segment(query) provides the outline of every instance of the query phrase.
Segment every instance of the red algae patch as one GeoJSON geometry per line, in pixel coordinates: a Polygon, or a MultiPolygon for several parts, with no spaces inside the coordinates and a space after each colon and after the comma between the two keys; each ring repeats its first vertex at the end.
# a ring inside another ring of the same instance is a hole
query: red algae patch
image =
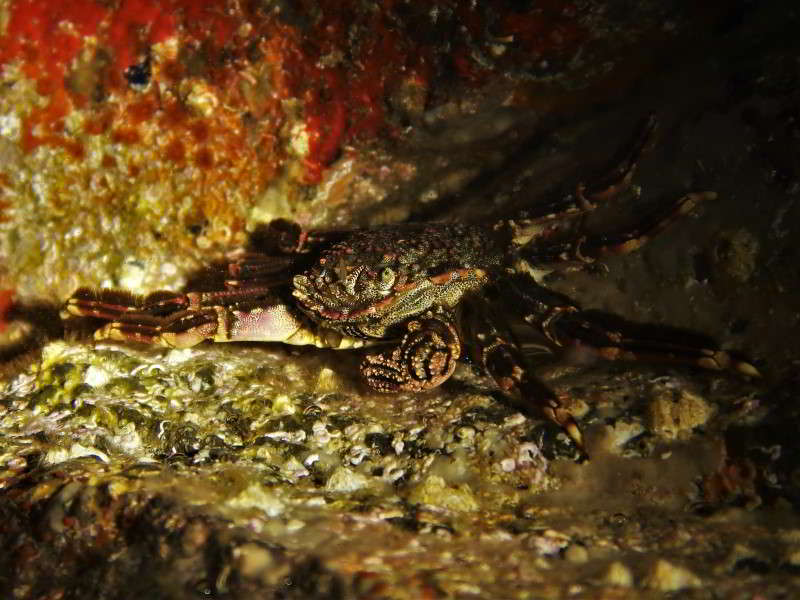
{"type": "MultiPolygon", "coordinates": [[[[402,8],[386,2],[369,9],[354,1],[299,2],[291,11],[278,5],[268,8],[224,0],[121,0],[115,3],[87,0],[53,4],[47,0],[17,0],[9,3],[9,20],[0,44],[0,66],[20,61],[24,76],[34,81],[45,103],[30,110],[24,120],[22,147],[28,152],[43,144],[67,149],[78,160],[83,152],[64,141],[63,121],[75,107],[84,107],[93,91],[64,85],[84,52],[94,56],[98,97],[114,93],[117,102],[109,108],[91,97],[85,133],[96,134],[125,125],[134,126],[155,118],[176,128],[185,116],[175,116],[175,105],[197,109],[202,100],[191,80],[200,76],[218,103],[206,108],[205,136],[196,135],[196,123],[189,128],[199,144],[216,133],[210,108],[231,110],[258,118],[256,141],[287,136],[286,123],[299,117],[305,128],[301,180],[316,184],[326,166],[337,157],[344,143],[397,132],[397,124],[387,117],[387,102],[396,91],[414,83],[424,102],[434,78],[442,82],[454,73],[468,83],[484,81],[496,65],[479,58],[490,50],[484,32],[488,23],[497,23],[501,30],[495,37],[521,52],[501,52],[495,48],[497,66],[527,56],[573,48],[586,37],[569,2],[550,1],[544,9],[520,12],[496,7],[453,6],[435,2],[423,8],[402,8]],[[144,86],[156,82],[156,92],[143,98],[129,88],[144,86]],[[299,112],[284,105],[287,100],[300,101],[299,112]]],[[[274,143],[270,157],[250,152],[273,174],[288,158],[274,143]]],[[[121,135],[123,143],[140,143],[129,131],[121,135]]]]}

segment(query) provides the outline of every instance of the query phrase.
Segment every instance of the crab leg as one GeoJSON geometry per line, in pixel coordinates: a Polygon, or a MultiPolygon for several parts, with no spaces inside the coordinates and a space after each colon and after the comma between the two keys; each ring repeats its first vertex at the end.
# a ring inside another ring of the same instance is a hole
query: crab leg
{"type": "Polygon", "coordinates": [[[550,390],[530,376],[515,345],[499,336],[488,336],[485,344],[482,348],[483,364],[502,391],[522,401],[533,402],[542,414],[559,426],[569,435],[582,454],[587,455],[581,431],[568,409],[564,407],[560,398],[550,390]]]}
{"type": "Polygon", "coordinates": [[[476,341],[472,349],[476,360],[491,376],[501,390],[520,404],[533,406],[547,418],[562,428],[574,442],[584,458],[588,458],[581,431],[570,412],[564,405],[561,398],[543,384],[532,377],[521,352],[510,332],[500,332],[485,303],[471,302],[468,308],[476,313],[465,319],[465,326],[472,329],[466,336],[476,341]]]}
{"type": "Polygon", "coordinates": [[[655,115],[650,114],[643,122],[634,140],[615,167],[601,179],[588,185],[578,184],[576,195],[581,205],[593,208],[599,203],[613,198],[629,186],[639,161],[641,157],[653,143],[658,124],[655,115]]]}
{"type": "Polygon", "coordinates": [[[689,365],[715,371],[730,370],[748,377],[760,377],[760,373],[755,366],[725,351],[687,343],[674,342],[669,340],[649,338],[636,333],[636,325],[621,322],[615,327],[606,327],[589,313],[581,311],[564,314],[550,325],[552,335],[560,346],[571,345],[579,345],[585,349],[592,349],[600,359],[682,364],[689,365]]]}
{"type": "Polygon", "coordinates": [[[118,318],[127,313],[137,313],[146,314],[154,317],[167,315],[183,309],[189,306],[190,300],[188,296],[180,293],[165,291],[158,291],[145,296],[138,296],[124,290],[106,289],[78,288],[67,301],[61,312],[61,318],[67,318],[71,316],[85,316],[110,321],[118,318]]]}
{"type": "Polygon", "coordinates": [[[715,200],[718,195],[714,192],[699,192],[686,194],[666,210],[665,214],[656,214],[628,230],[615,234],[595,236],[591,236],[578,243],[577,249],[579,257],[583,259],[592,260],[611,254],[623,254],[632,252],[639,249],[643,245],[677,220],[690,213],[702,202],[715,200]]]}
{"type": "Polygon", "coordinates": [[[526,230],[560,219],[582,216],[596,208],[598,204],[611,200],[628,187],[642,156],[651,145],[654,138],[658,123],[654,115],[649,115],[639,129],[621,158],[611,170],[599,179],[588,184],[578,183],[575,193],[550,203],[540,203],[536,207],[522,212],[515,219],[506,222],[512,229],[514,238],[525,237],[526,230]]]}
{"type": "Polygon", "coordinates": [[[259,227],[252,233],[250,245],[257,252],[272,256],[307,254],[323,245],[333,243],[346,237],[352,231],[344,230],[332,230],[328,231],[304,230],[295,222],[279,218],[271,221],[267,224],[259,227]]]}
{"type": "Polygon", "coordinates": [[[540,237],[520,249],[520,256],[538,268],[574,267],[582,264],[589,263],[608,255],[629,253],[641,248],[644,244],[677,220],[688,214],[704,201],[714,200],[717,196],[715,192],[699,192],[686,194],[664,210],[656,213],[632,227],[618,233],[580,236],[565,240],[549,241],[544,237],[540,237]]]}
{"type": "Polygon", "coordinates": [[[247,287],[273,285],[290,282],[290,276],[287,270],[294,261],[289,257],[277,257],[256,253],[240,253],[231,255],[231,261],[222,264],[226,277],[225,286],[230,288],[248,286],[247,287]]]}
{"type": "Polygon", "coordinates": [[[95,338],[122,341],[134,341],[171,347],[183,348],[193,346],[207,339],[219,342],[234,341],[277,341],[293,344],[328,344],[318,334],[309,330],[305,322],[265,288],[252,288],[206,293],[192,292],[184,294],[169,292],[156,292],[144,297],[114,290],[101,290],[79,289],[67,302],[62,312],[62,317],[79,316],[98,318],[109,322],[95,333],[95,338]]]}
{"type": "Polygon", "coordinates": [[[707,347],[704,343],[681,342],[665,339],[668,329],[650,328],[651,335],[642,332],[642,327],[616,318],[614,324],[604,324],[600,316],[580,309],[563,296],[540,286],[528,278],[519,276],[508,277],[506,290],[525,307],[522,317],[538,331],[542,333],[557,347],[566,347],[578,345],[585,350],[591,350],[600,358],[606,360],[621,360],[692,365],[711,370],[732,370],[749,377],[758,377],[759,373],[755,366],[724,351],[707,347]]]}
{"type": "Polygon", "coordinates": [[[186,287],[187,290],[212,292],[217,290],[273,287],[290,283],[290,272],[297,259],[292,256],[272,256],[260,253],[238,250],[228,254],[224,260],[213,263],[207,267],[193,274],[186,287]]]}

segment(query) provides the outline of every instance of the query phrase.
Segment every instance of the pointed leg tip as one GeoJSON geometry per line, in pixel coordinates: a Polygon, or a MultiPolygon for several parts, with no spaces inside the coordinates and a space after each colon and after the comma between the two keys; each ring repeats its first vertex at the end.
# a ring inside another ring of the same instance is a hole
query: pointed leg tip
{"type": "Polygon", "coordinates": [[[579,451],[579,455],[577,461],[579,463],[583,463],[589,461],[590,458],[585,446],[584,439],[581,431],[577,424],[571,420],[564,427],[567,433],[579,451]]]}
{"type": "Polygon", "coordinates": [[[583,438],[582,433],[577,425],[574,421],[571,420],[564,426],[570,438],[580,447],[583,448],[583,438]]]}
{"type": "Polygon", "coordinates": [[[744,376],[754,378],[762,378],[762,374],[757,367],[747,361],[738,359],[732,356],[729,352],[718,350],[719,351],[705,350],[706,355],[698,363],[701,367],[712,370],[733,370],[744,376]]]}
{"type": "Polygon", "coordinates": [[[689,193],[684,196],[684,202],[688,202],[694,205],[696,205],[702,202],[712,201],[716,200],[720,195],[715,191],[708,190],[708,191],[697,192],[693,192],[689,193]]]}
{"type": "Polygon", "coordinates": [[[61,308],[59,314],[62,319],[66,319],[75,316],[82,316],[78,300],[74,298],[69,298],[66,302],[61,308]]]}
{"type": "Polygon", "coordinates": [[[761,372],[753,365],[747,362],[741,361],[737,361],[734,366],[734,367],[739,373],[748,377],[757,378],[762,378],[763,376],[761,372]]]}

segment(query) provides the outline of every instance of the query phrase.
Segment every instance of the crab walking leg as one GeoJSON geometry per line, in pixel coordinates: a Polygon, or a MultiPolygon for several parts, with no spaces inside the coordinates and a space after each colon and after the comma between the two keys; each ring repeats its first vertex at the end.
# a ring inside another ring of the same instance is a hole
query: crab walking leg
{"type": "MultiPolygon", "coordinates": [[[[561,346],[580,344],[585,349],[593,349],[601,359],[608,360],[643,361],[657,363],[668,363],[690,365],[709,370],[721,371],[726,370],[735,371],[747,377],[761,377],[758,369],[750,363],[736,357],[725,351],[701,346],[649,338],[636,333],[634,324],[620,322],[614,327],[607,327],[591,316],[581,311],[560,314],[549,325],[551,338],[561,346]]],[[[541,325],[537,321],[531,324],[541,325]]]]}
{"type": "Polygon", "coordinates": [[[241,249],[229,253],[221,260],[213,262],[202,269],[192,273],[184,291],[205,292],[209,293],[237,289],[265,289],[290,284],[291,280],[292,267],[296,265],[298,258],[293,255],[282,255],[276,256],[255,252],[249,252],[241,249]]]}
{"type": "Polygon", "coordinates": [[[516,345],[508,341],[495,331],[491,330],[477,335],[479,353],[482,364],[501,390],[521,403],[533,403],[543,415],[558,425],[569,435],[584,457],[588,457],[580,428],[567,408],[565,408],[559,397],[548,388],[531,377],[521,354],[516,345]]]}
{"type": "Polygon", "coordinates": [[[340,241],[349,235],[353,230],[329,230],[325,231],[311,230],[304,230],[297,223],[281,218],[270,221],[266,226],[258,227],[251,237],[251,245],[260,252],[272,257],[289,256],[309,253],[322,246],[340,241]]]}
{"type": "Polygon", "coordinates": [[[641,326],[616,318],[613,326],[603,323],[600,317],[581,310],[566,297],[540,286],[529,278],[519,275],[508,277],[504,290],[524,308],[519,314],[522,318],[545,336],[557,347],[580,345],[586,350],[593,350],[598,357],[607,360],[622,360],[691,365],[710,370],[732,370],[749,377],[756,377],[760,375],[755,366],[724,351],[706,347],[701,344],[684,343],[664,339],[668,330],[650,327],[651,335],[643,334],[641,326]]]}
{"type": "Polygon", "coordinates": [[[180,348],[191,347],[205,340],[220,342],[237,341],[274,341],[292,344],[308,344],[330,347],[357,347],[360,343],[344,344],[342,339],[334,340],[325,338],[323,333],[309,328],[307,323],[287,306],[264,289],[250,288],[241,290],[206,293],[192,293],[156,292],[144,297],[114,290],[79,290],[68,300],[62,313],[66,316],[87,316],[110,321],[95,333],[95,338],[138,342],[180,348]]]}
{"type": "Polygon", "coordinates": [[[227,262],[220,263],[219,271],[225,280],[224,284],[226,288],[274,286],[280,284],[290,282],[289,268],[293,263],[293,258],[284,256],[278,257],[259,253],[237,252],[229,254],[227,262]]]}
{"type": "Polygon", "coordinates": [[[581,183],[577,185],[575,193],[549,203],[538,202],[536,207],[524,211],[511,220],[501,222],[497,225],[506,224],[512,231],[512,236],[519,239],[536,233],[537,227],[559,219],[568,219],[582,216],[596,208],[598,204],[609,201],[629,187],[639,161],[652,143],[658,123],[654,115],[649,115],[639,128],[634,139],[629,145],[622,157],[611,170],[596,181],[587,184],[581,183]]]}
{"type": "Polygon", "coordinates": [[[608,255],[629,253],[638,250],[648,241],[679,219],[688,214],[702,202],[715,199],[717,195],[713,192],[688,193],[665,210],[658,212],[632,227],[617,233],[579,236],[571,239],[555,241],[539,238],[521,248],[520,254],[524,259],[540,268],[572,267],[584,263],[591,263],[608,255]]]}
{"type": "Polygon", "coordinates": [[[459,337],[451,321],[444,315],[429,312],[421,317],[410,321],[407,325],[407,332],[397,346],[380,354],[367,354],[361,366],[361,372],[368,385],[377,391],[389,393],[401,391],[421,391],[433,388],[444,382],[452,375],[461,352],[459,337]]]}
{"type": "MultiPolygon", "coordinates": [[[[525,359],[510,331],[502,331],[498,324],[506,322],[494,313],[488,302],[473,296],[463,305],[461,315],[465,338],[471,341],[468,345],[470,355],[494,380],[498,387],[520,405],[531,406],[564,430],[577,446],[584,458],[589,457],[584,446],[582,433],[570,412],[554,392],[532,377],[525,359]]],[[[523,279],[524,275],[515,275],[513,279],[523,279]]],[[[505,288],[498,288],[498,292],[505,292],[505,288]]]]}
{"type": "Polygon", "coordinates": [[[555,345],[559,344],[552,326],[563,314],[578,312],[580,308],[566,296],[539,285],[535,280],[525,274],[518,273],[509,276],[505,279],[502,286],[498,286],[499,291],[509,300],[509,307],[528,323],[532,325],[555,345]]]}
{"type": "Polygon", "coordinates": [[[692,212],[700,203],[715,200],[718,195],[714,192],[700,192],[686,194],[666,210],[666,214],[655,214],[629,230],[614,234],[587,237],[578,247],[578,254],[581,259],[594,260],[608,255],[629,253],[638,250],[647,242],[676,221],[692,212]]]}
{"type": "Polygon", "coordinates": [[[162,316],[182,310],[190,306],[190,298],[185,294],[166,291],[160,291],[144,296],[136,295],[124,290],[106,289],[78,288],[67,301],[61,312],[61,317],[80,316],[91,317],[111,321],[130,313],[141,313],[155,317],[162,316]]]}
{"type": "Polygon", "coordinates": [[[207,339],[216,339],[219,327],[219,318],[213,308],[197,310],[188,310],[177,312],[165,317],[155,317],[141,313],[130,313],[122,315],[119,319],[109,323],[95,332],[95,339],[109,339],[117,341],[131,341],[178,348],[191,347],[207,339]]]}
{"type": "Polygon", "coordinates": [[[629,186],[640,159],[653,143],[658,125],[655,115],[650,114],[641,125],[633,142],[616,166],[602,179],[588,185],[582,184],[578,185],[576,194],[581,204],[590,209],[595,207],[598,203],[607,201],[613,198],[629,186]]]}

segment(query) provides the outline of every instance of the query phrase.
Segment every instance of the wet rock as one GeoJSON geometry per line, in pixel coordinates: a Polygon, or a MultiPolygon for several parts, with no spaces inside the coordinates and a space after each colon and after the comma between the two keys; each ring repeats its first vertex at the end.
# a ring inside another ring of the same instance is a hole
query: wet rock
{"type": "Polygon", "coordinates": [[[618,561],[614,561],[608,568],[605,575],[604,580],[608,585],[619,587],[631,587],[633,584],[633,575],[630,569],[624,564],[618,561]]]}
{"type": "Polygon", "coordinates": [[[465,484],[448,485],[442,477],[435,475],[430,475],[423,482],[413,489],[409,495],[409,501],[416,503],[431,505],[449,510],[460,512],[477,510],[479,506],[469,485],[465,484]]]}
{"type": "Polygon", "coordinates": [[[727,276],[740,283],[744,283],[748,281],[756,270],[759,251],[759,241],[747,228],[719,234],[714,251],[714,257],[718,269],[727,276]]]}
{"type": "Polygon", "coordinates": [[[585,546],[578,544],[572,544],[565,550],[564,555],[565,559],[570,562],[576,564],[581,564],[586,563],[589,559],[589,554],[585,546]]]}
{"type": "Polygon", "coordinates": [[[285,504],[273,493],[259,485],[255,484],[248,487],[227,502],[228,507],[243,509],[256,509],[269,517],[275,517],[280,515],[284,512],[285,504]]]}
{"type": "Polygon", "coordinates": [[[276,568],[276,560],[273,552],[262,545],[253,543],[247,543],[236,547],[233,551],[233,557],[239,572],[244,578],[256,579],[266,584],[274,585],[289,573],[287,569],[276,568]]]}
{"type": "Polygon", "coordinates": [[[331,475],[326,484],[326,489],[331,492],[340,493],[350,493],[361,489],[367,486],[368,482],[367,478],[358,472],[345,467],[338,467],[331,475]]]}
{"type": "Polygon", "coordinates": [[[664,592],[674,592],[689,588],[696,588],[702,586],[702,580],[691,571],[685,568],[676,565],[664,559],[658,559],[651,568],[644,580],[643,584],[647,587],[651,588],[664,592]]]}
{"type": "Polygon", "coordinates": [[[694,428],[705,424],[715,412],[713,406],[700,396],[685,390],[676,391],[670,390],[662,390],[655,395],[648,405],[649,426],[657,434],[667,439],[674,439],[688,435],[694,428]]]}

